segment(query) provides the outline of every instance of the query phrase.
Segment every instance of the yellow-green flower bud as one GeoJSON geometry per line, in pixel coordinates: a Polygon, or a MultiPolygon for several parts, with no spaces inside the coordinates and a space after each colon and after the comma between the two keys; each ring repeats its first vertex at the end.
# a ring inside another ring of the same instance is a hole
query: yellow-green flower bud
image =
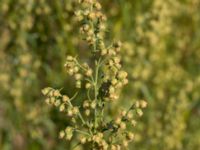
{"type": "Polygon", "coordinates": [[[90,105],[92,109],[95,109],[96,107],[96,101],[92,101],[92,103],[90,105]]]}
{"type": "Polygon", "coordinates": [[[59,109],[62,113],[65,109],[65,105],[63,103],[59,108],[59,109]]]}
{"type": "Polygon", "coordinates": [[[62,101],[65,102],[69,101],[69,97],[65,95],[62,97],[62,101]]]}
{"type": "Polygon", "coordinates": [[[65,132],[64,131],[60,131],[59,136],[59,138],[62,138],[60,139],[64,138],[65,134],[65,132]]]}

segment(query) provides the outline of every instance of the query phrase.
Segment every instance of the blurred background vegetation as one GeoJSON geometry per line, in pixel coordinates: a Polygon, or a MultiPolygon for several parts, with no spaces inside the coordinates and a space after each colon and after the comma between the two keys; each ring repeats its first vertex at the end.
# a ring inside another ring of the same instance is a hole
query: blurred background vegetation
{"type": "MultiPolygon", "coordinates": [[[[121,104],[129,105],[129,99],[143,99],[147,100],[149,105],[142,119],[135,130],[136,134],[135,142],[130,147],[130,149],[145,150],[195,150],[200,149],[200,33],[200,0],[194,0],[113,0],[111,1],[101,0],[104,12],[108,17],[108,24],[109,30],[107,36],[108,40],[114,37],[116,40],[121,39],[124,44],[123,46],[122,57],[125,70],[129,72],[129,84],[122,93],[123,99],[113,107],[113,111],[121,104]]],[[[58,115],[58,111],[49,108],[44,104],[44,99],[41,94],[41,89],[47,86],[51,86],[55,88],[65,87],[64,92],[69,94],[73,92],[74,86],[69,77],[67,76],[63,66],[67,54],[80,55],[82,59],[89,59],[87,50],[82,48],[78,29],[78,25],[75,21],[73,14],[77,6],[75,4],[73,0],[0,0],[0,110],[0,149],[5,150],[39,150],[43,149],[48,150],[65,150],[72,144],[58,139],[58,133],[61,128],[67,124],[65,116],[58,115]]]]}

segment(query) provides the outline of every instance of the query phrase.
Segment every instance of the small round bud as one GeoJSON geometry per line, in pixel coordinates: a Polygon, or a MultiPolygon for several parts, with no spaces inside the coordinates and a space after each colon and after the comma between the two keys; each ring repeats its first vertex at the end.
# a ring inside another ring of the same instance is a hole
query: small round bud
{"type": "Polygon", "coordinates": [[[55,91],[51,90],[48,95],[52,97],[54,96],[54,92],[55,91]]]}
{"type": "Polygon", "coordinates": [[[90,110],[88,109],[85,110],[85,115],[88,116],[90,115],[90,110]]]}
{"type": "MultiPolygon", "coordinates": [[[[67,56],[67,61],[71,61],[75,59],[71,56],[67,56]]],[[[79,12],[78,12],[76,13],[81,13],[79,12]]]]}
{"type": "Polygon", "coordinates": [[[118,126],[121,122],[121,118],[117,118],[115,121],[115,122],[118,126]]]}
{"type": "Polygon", "coordinates": [[[96,16],[94,12],[90,12],[88,15],[88,18],[92,20],[93,20],[97,17],[96,16]]]}
{"type": "Polygon", "coordinates": [[[122,81],[124,85],[128,84],[128,79],[126,79],[122,80],[122,81]]]}
{"type": "Polygon", "coordinates": [[[124,109],[121,113],[121,114],[123,117],[126,116],[127,113],[124,109]]]}
{"type": "Polygon", "coordinates": [[[132,120],[131,123],[131,125],[135,127],[137,123],[135,120],[132,120]]]}
{"type": "Polygon", "coordinates": [[[96,101],[92,101],[92,103],[90,105],[92,109],[95,109],[96,107],[96,101]]]}
{"type": "Polygon", "coordinates": [[[74,70],[73,69],[69,69],[68,71],[69,75],[73,76],[72,75],[74,74],[74,70]]]}
{"type": "Polygon", "coordinates": [[[65,130],[66,136],[66,140],[71,140],[72,136],[73,136],[73,132],[71,127],[67,127],[65,130]]]}
{"type": "Polygon", "coordinates": [[[143,115],[143,111],[140,109],[136,109],[136,114],[137,112],[138,116],[142,116],[143,115]]]}
{"type": "Polygon", "coordinates": [[[64,131],[60,131],[59,136],[60,139],[64,138],[65,134],[65,132],[64,131]]]}
{"type": "Polygon", "coordinates": [[[101,138],[103,138],[104,134],[103,136],[103,133],[98,133],[98,136],[101,138]]]}
{"type": "Polygon", "coordinates": [[[147,102],[143,100],[140,100],[140,107],[142,108],[146,108],[147,106],[147,102]]]}
{"type": "Polygon", "coordinates": [[[47,95],[52,89],[49,87],[45,88],[42,90],[43,95],[47,95]]]}
{"type": "Polygon", "coordinates": [[[115,92],[115,88],[112,86],[110,86],[109,90],[109,94],[110,92],[111,94],[115,92]]]}
{"type": "Polygon", "coordinates": [[[120,58],[118,57],[114,57],[114,62],[116,63],[120,63],[120,58]]]}
{"type": "Polygon", "coordinates": [[[71,109],[70,108],[67,112],[67,115],[70,117],[74,116],[73,115],[73,113],[71,109]]]}
{"type": "Polygon", "coordinates": [[[60,100],[56,100],[54,104],[57,108],[61,103],[60,100]]]}
{"type": "Polygon", "coordinates": [[[72,110],[73,114],[76,115],[78,114],[79,110],[79,108],[77,107],[73,107],[72,110]]]}
{"type": "Polygon", "coordinates": [[[86,83],[85,87],[86,89],[90,89],[92,86],[92,84],[90,83],[86,83]]]}
{"type": "Polygon", "coordinates": [[[117,149],[115,145],[111,145],[111,150],[117,150],[117,149]]]}
{"type": "Polygon", "coordinates": [[[88,108],[90,105],[88,100],[85,100],[83,103],[83,108],[88,108]]]}
{"type": "Polygon", "coordinates": [[[123,122],[120,123],[120,127],[122,130],[126,129],[126,124],[123,122]]]}
{"type": "Polygon", "coordinates": [[[53,93],[53,96],[57,97],[61,95],[59,90],[55,90],[53,93]]]}
{"type": "Polygon", "coordinates": [[[65,102],[69,101],[69,97],[65,95],[62,97],[62,101],[65,102]]]}
{"type": "Polygon", "coordinates": [[[62,113],[65,109],[65,106],[66,105],[62,104],[59,109],[62,113]]]}
{"type": "Polygon", "coordinates": [[[46,98],[45,101],[47,104],[50,104],[50,99],[48,98],[46,98]]]}
{"type": "Polygon", "coordinates": [[[107,54],[107,49],[102,49],[101,52],[102,57],[103,56],[107,54]]]}
{"type": "Polygon", "coordinates": [[[82,75],[80,74],[75,74],[75,78],[76,80],[80,80],[82,77],[82,75]]]}
{"type": "Polygon", "coordinates": [[[130,111],[127,115],[128,120],[129,119],[132,119],[133,117],[133,115],[130,111]]]}
{"type": "Polygon", "coordinates": [[[99,26],[100,30],[105,30],[106,28],[105,24],[102,24],[99,26]]]}
{"type": "Polygon", "coordinates": [[[89,31],[90,27],[88,24],[85,24],[83,27],[84,32],[85,31],[89,31]]]}
{"type": "Polygon", "coordinates": [[[81,81],[79,80],[77,81],[76,82],[76,88],[79,88],[80,90],[81,86],[81,81]]]}
{"type": "Polygon", "coordinates": [[[121,88],[123,86],[121,82],[118,82],[116,85],[117,88],[121,88]]]}
{"type": "Polygon", "coordinates": [[[135,102],[135,107],[138,108],[140,107],[140,102],[138,101],[135,102]]]}
{"type": "Polygon", "coordinates": [[[115,77],[113,80],[112,78],[112,82],[111,80],[112,85],[116,85],[117,83],[117,79],[115,77]]]}
{"type": "Polygon", "coordinates": [[[75,66],[73,71],[76,73],[79,71],[79,67],[76,66],[76,68],[75,66]]]}
{"type": "Polygon", "coordinates": [[[90,77],[91,76],[92,76],[93,71],[91,70],[93,69],[88,69],[86,72],[86,76],[90,77]]]}
{"type": "Polygon", "coordinates": [[[99,10],[101,9],[101,4],[97,2],[93,5],[99,10]]]}
{"type": "MultiPolygon", "coordinates": [[[[87,35],[90,36],[92,36],[94,33],[95,32],[91,29],[87,31],[87,35]]],[[[91,39],[87,41],[93,40],[91,39]]]]}
{"type": "Polygon", "coordinates": [[[130,132],[129,132],[126,137],[127,137],[128,140],[133,140],[134,138],[134,134],[130,132]]]}
{"type": "Polygon", "coordinates": [[[128,141],[127,140],[123,140],[122,144],[123,144],[124,147],[127,147],[128,145],[128,141]]]}
{"type": "Polygon", "coordinates": [[[123,71],[121,71],[119,72],[117,77],[120,79],[125,79],[127,76],[128,75],[127,72],[123,71]]]}
{"type": "Polygon", "coordinates": [[[56,97],[50,97],[50,102],[51,104],[55,104],[56,99],[54,98],[56,97]]]}
{"type": "Polygon", "coordinates": [[[80,139],[81,144],[85,144],[87,140],[85,137],[84,137],[80,139]]]}

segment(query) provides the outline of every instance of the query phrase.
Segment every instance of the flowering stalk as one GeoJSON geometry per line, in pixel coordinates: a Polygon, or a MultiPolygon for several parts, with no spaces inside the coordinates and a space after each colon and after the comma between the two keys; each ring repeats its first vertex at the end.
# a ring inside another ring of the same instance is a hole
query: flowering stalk
{"type": "Polygon", "coordinates": [[[61,112],[65,112],[70,119],[71,117],[71,126],[66,127],[66,129],[60,132],[60,138],[64,138],[70,141],[74,136],[79,142],[77,143],[83,146],[88,145],[87,149],[96,149],[105,150],[109,149],[113,150],[127,147],[129,142],[134,139],[134,135],[128,128],[132,129],[131,126],[135,126],[136,122],[134,118],[143,114],[142,109],[146,107],[147,103],[142,100],[135,103],[126,111],[124,110],[120,111],[118,116],[114,119],[109,119],[107,111],[108,107],[115,101],[119,99],[119,95],[122,87],[128,83],[127,74],[126,72],[122,70],[120,55],[121,42],[113,42],[110,46],[106,46],[105,40],[105,36],[106,24],[105,26],[106,16],[101,11],[101,4],[95,0],[80,0],[79,3],[81,9],[75,12],[75,15],[82,25],[80,31],[84,40],[88,45],[93,56],[93,64],[80,63],[76,57],[67,56],[65,67],[69,75],[74,77],[77,90],[78,89],[85,88],[87,92],[87,99],[83,101],[82,106],[74,106],[72,102],[78,95],[78,91],[71,99],[66,95],[62,95],[59,90],[48,87],[42,90],[42,93],[47,97],[46,102],[51,105],[58,107],[61,112]]]}

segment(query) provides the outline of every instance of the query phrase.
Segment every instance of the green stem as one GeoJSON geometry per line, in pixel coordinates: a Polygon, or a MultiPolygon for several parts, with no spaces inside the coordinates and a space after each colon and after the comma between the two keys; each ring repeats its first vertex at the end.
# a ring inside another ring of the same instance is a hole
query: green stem
{"type": "MultiPolygon", "coordinates": [[[[99,60],[96,64],[95,75],[94,89],[95,100],[97,104],[98,89],[98,81],[99,67],[99,60]]],[[[95,107],[95,116],[94,114],[95,127],[96,129],[97,121],[97,110],[95,107]]]]}
{"type": "Polygon", "coordinates": [[[92,136],[88,133],[77,129],[74,129],[75,131],[85,135],[92,136]]]}
{"type": "MultiPolygon", "coordinates": [[[[79,110],[78,115],[81,120],[84,126],[86,123],[81,114],[79,110]]],[[[68,103],[71,108],[73,108],[74,107],[69,99],[68,103]]],[[[75,96],[77,95],[76,93],[75,96]]],[[[71,97],[71,99],[72,99],[72,98],[71,97]]]]}

